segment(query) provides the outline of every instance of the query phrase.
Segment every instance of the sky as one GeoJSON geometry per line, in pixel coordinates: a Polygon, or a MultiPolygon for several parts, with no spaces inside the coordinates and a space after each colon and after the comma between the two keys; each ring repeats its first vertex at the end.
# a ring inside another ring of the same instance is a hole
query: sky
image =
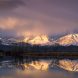
{"type": "Polygon", "coordinates": [[[78,32],[78,0],[0,0],[0,34],[2,35],[6,35],[11,36],[9,35],[18,36],[34,36],[40,34],[54,35],[56,34],[65,33],[69,32],[68,33],[78,32]]]}

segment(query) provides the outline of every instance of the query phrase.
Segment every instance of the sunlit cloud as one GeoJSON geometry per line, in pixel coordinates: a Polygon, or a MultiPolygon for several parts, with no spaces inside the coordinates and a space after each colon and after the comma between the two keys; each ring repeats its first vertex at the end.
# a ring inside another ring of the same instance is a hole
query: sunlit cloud
{"type": "Polygon", "coordinates": [[[15,19],[8,18],[6,19],[1,19],[0,22],[0,28],[5,30],[10,29],[12,29],[17,25],[18,21],[19,20],[15,19]]]}
{"type": "Polygon", "coordinates": [[[77,2],[76,0],[74,1],[72,0],[70,5],[70,0],[69,1],[65,0],[64,1],[60,0],[60,4],[58,0],[57,2],[54,0],[47,0],[49,1],[45,0],[46,1],[42,0],[32,0],[34,1],[30,0],[0,0],[0,30],[7,32],[9,33],[7,34],[14,33],[16,34],[14,35],[23,36],[33,36],[37,35],[42,34],[52,35],[66,32],[72,32],[76,29],[77,32],[78,30],[77,31],[78,27],[78,17],[77,2]],[[71,9],[72,7],[72,11],[71,9]]]}
{"type": "Polygon", "coordinates": [[[50,35],[53,34],[57,33],[64,32],[67,30],[69,30],[69,31],[73,29],[74,28],[72,25],[70,30],[70,24],[68,23],[69,26],[66,25],[64,28],[62,24],[59,25],[58,23],[58,25],[54,23],[49,22],[49,23],[41,21],[37,19],[38,20],[32,19],[23,18],[15,17],[4,17],[6,18],[1,18],[0,21],[0,29],[10,32],[8,31],[12,32],[11,31],[13,32],[14,30],[14,33],[17,33],[14,35],[27,37],[30,36],[37,36],[43,34],[49,35],[50,33],[50,35]]]}
{"type": "Polygon", "coordinates": [[[8,31],[13,30],[15,31],[18,36],[34,36],[40,34],[45,33],[45,29],[47,28],[44,28],[44,24],[41,22],[29,19],[25,19],[15,18],[11,17],[13,18],[10,17],[9,18],[5,18],[0,20],[0,29],[8,31]]]}

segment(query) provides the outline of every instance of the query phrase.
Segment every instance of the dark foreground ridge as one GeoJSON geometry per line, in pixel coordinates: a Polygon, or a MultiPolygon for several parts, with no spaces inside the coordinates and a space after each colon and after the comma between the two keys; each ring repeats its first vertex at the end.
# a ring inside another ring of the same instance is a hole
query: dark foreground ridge
{"type": "Polygon", "coordinates": [[[37,45],[32,45],[24,43],[17,43],[19,44],[6,45],[0,44],[0,56],[13,56],[17,57],[15,56],[21,57],[19,56],[33,57],[46,57],[61,58],[78,58],[78,46],[72,46],[74,45],[68,46],[61,46],[57,45],[53,46],[49,45],[51,46],[47,45],[43,46],[37,45]]]}

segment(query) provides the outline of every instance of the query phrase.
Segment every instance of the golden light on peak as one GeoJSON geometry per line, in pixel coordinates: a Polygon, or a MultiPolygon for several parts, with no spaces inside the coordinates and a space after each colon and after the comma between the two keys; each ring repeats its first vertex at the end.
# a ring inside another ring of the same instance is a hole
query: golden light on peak
{"type": "Polygon", "coordinates": [[[45,35],[38,35],[34,37],[26,37],[23,41],[27,43],[34,44],[45,44],[49,42],[49,40],[47,36],[45,35]]]}

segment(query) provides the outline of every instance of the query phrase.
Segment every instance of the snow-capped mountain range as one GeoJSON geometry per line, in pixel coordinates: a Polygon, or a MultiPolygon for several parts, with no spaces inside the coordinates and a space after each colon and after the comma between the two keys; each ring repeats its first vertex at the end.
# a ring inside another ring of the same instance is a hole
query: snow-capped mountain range
{"type": "Polygon", "coordinates": [[[67,46],[74,45],[78,46],[78,34],[70,34],[63,36],[59,38],[56,40],[52,39],[54,38],[49,38],[48,36],[44,35],[40,35],[32,37],[27,37],[22,40],[14,38],[7,38],[9,39],[4,38],[0,38],[0,42],[5,45],[8,45],[14,43],[23,42],[28,43],[34,45],[32,44],[41,45],[58,45],[67,46]]]}
{"type": "Polygon", "coordinates": [[[46,35],[42,35],[31,38],[28,37],[24,39],[24,42],[32,44],[39,44],[43,45],[41,44],[46,45],[58,45],[67,46],[74,45],[78,45],[78,34],[69,34],[61,37],[56,40],[55,41],[52,37],[51,39],[47,36],[46,35]]]}
{"type": "Polygon", "coordinates": [[[65,36],[64,36],[58,39],[56,42],[60,45],[66,46],[67,45],[78,45],[78,34],[70,34],[65,36]]]}

